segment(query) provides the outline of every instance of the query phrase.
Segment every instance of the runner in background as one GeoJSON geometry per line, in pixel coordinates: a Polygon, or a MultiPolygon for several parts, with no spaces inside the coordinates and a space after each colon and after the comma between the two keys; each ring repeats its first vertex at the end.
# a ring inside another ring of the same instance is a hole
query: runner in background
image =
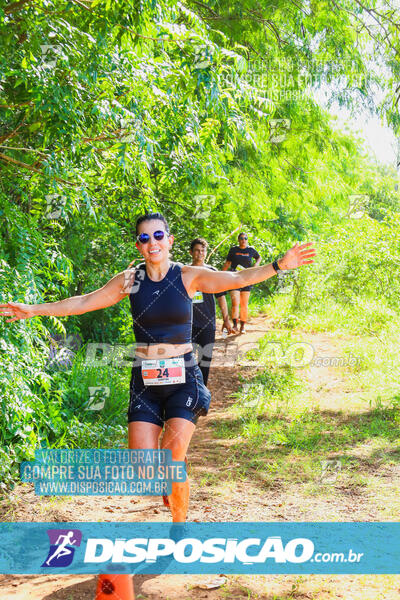
{"type": "MultiPolygon", "coordinates": [[[[241,232],[238,236],[239,245],[231,247],[229,251],[225,262],[222,269],[224,271],[239,271],[254,266],[258,266],[261,261],[261,257],[254,247],[248,245],[248,236],[245,232],[241,232]],[[252,263],[252,258],[256,259],[253,266],[252,263]]],[[[248,315],[248,303],[252,284],[239,289],[230,291],[232,304],[231,315],[233,322],[233,330],[238,333],[239,305],[240,307],[240,333],[244,333],[248,315]]]]}
{"type": "MultiPolygon", "coordinates": [[[[199,354],[199,365],[203,376],[204,384],[207,385],[212,354],[215,337],[216,324],[215,303],[214,294],[209,294],[197,291],[192,301],[193,305],[192,342],[200,347],[199,354]]],[[[202,238],[196,238],[191,242],[190,249],[190,253],[192,257],[192,266],[205,267],[214,271],[218,270],[214,267],[204,263],[205,257],[207,253],[208,244],[206,240],[202,238]]],[[[228,309],[225,296],[225,292],[216,294],[223,318],[223,328],[225,327],[229,333],[233,332],[230,323],[228,313],[228,309]]]]}

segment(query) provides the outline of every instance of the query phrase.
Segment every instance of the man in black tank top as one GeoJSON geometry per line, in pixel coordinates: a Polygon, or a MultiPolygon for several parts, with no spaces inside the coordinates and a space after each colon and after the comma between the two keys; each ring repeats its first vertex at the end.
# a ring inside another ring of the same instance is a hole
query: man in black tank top
{"type": "MultiPolygon", "coordinates": [[[[228,333],[232,331],[229,320],[225,292],[214,294],[209,294],[201,292],[197,292],[192,300],[193,305],[192,342],[198,346],[198,355],[199,365],[203,376],[204,384],[207,385],[212,354],[215,337],[216,323],[215,302],[214,295],[217,299],[223,316],[223,327],[227,327],[228,333]]],[[[192,266],[205,267],[214,271],[218,270],[214,267],[204,263],[205,257],[207,252],[208,244],[206,240],[202,238],[196,238],[191,242],[190,249],[190,253],[192,257],[192,266]]]]}

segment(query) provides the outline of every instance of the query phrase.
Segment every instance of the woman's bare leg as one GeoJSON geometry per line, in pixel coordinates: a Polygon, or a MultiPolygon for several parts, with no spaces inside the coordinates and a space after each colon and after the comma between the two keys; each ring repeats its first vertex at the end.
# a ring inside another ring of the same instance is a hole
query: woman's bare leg
{"type": "Polygon", "coordinates": [[[245,322],[247,322],[248,318],[248,305],[250,293],[249,291],[241,291],[240,294],[240,321],[245,322]]]}
{"type": "Polygon", "coordinates": [[[163,428],[155,424],[142,421],[136,421],[128,423],[128,444],[130,449],[158,449],[159,445],[159,438],[163,428]]]}
{"type": "MultiPolygon", "coordinates": [[[[195,429],[195,425],[191,422],[185,419],[179,418],[171,418],[166,422],[165,429],[161,444],[161,449],[170,449],[172,452],[172,459],[175,461],[184,461],[191,438],[195,429]]],[[[172,494],[168,496],[173,522],[184,522],[187,516],[190,488],[188,476],[185,482],[176,482],[172,483],[172,494]]]]}

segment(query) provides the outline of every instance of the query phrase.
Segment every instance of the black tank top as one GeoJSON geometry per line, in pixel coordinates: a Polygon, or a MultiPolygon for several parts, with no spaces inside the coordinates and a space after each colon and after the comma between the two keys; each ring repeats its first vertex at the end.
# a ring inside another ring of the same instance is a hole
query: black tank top
{"type": "MultiPolygon", "coordinates": [[[[204,330],[210,328],[215,330],[216,322],[216,314],[214,294],[206,293],[202,292],[199,297],[200,301],[198,301],[197,294],[193,300],[193,328],[203,329],[204,330]]],[[[205,263],[203,267],[207,268],[214,271],[218,270],[214,267],[205,263]]]]}
{"type": "Polygon", "coordinates": [[[171,262],[169,270],[163,279],[157,282],[151,280],[147,275],[144,262],[136,267],[135,279],[129,295],[136,343],[151,344],[160,343],[183,344],[191,342],[192,320],[192,300],[188,295],[182,281],[181,273],[182,263],[171,262]]]}

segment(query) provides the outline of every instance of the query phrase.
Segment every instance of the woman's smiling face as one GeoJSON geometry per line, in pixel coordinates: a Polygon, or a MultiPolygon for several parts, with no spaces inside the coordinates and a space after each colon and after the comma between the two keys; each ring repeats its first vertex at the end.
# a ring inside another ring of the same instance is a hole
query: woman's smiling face
{"type": "Polygon", "coordinates": [[[154,264],[157,264],[162,262],[168,258],[169,251],[173,244],[174,239],[173,236],[167,233],[164,222],[158,219],[153,219],[139,223],[138,231],[138,235],[143,234],[147,234],[150,236],[150,240],[146,243],[140,242],[139,239],[136,243],[137,248],[145,260],[154,264]],[[154,233],[160,231],[164,232],[164,237],[160,240],[155,239],[154,233]]]}

